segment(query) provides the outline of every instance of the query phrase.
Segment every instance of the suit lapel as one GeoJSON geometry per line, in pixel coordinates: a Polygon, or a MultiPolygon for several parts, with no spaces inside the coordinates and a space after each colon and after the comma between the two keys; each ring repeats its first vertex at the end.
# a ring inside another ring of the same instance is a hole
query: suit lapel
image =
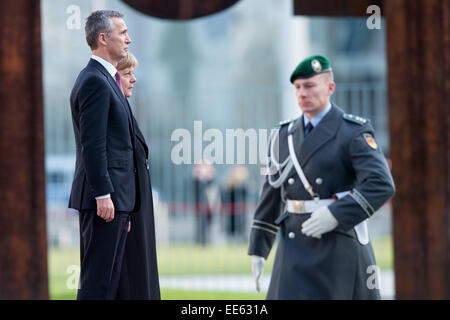
{"type": "Polygon", "coordinates": [[[340,114],[339,110],[333,105],[332,108],[329,112],[320,122],[317,127],[312,130],[304,140],[300,150],[302,156],[301,161],[302,165],[306,165],[306,164],[313,154],[319,150],[324,144],[333,138],[336,134],[337,130],[341,123],[342,122],[338,121],[340,114]]]}
{"type": "Polygon", "coordinates": [[[89,63],[89,64],[93,66],[104,75],[107,79],[113,90],[116,94],[119,99],[122,103],[123,108],[124,108],[126,113],[127,113],[130,124],[131,125],[132,125],[132,121],[131,116],[128,105],[128,102],[122,92],[118,86],[116,82],[104,67],[97,61],[93,59],[91,59],[89,63]]]}
{"type": "Polygon", "coordinates": [[[315,153],[336,135],[337,130],[341,123],[338,119],[342,116],[342,111],[333,104],[331,109],[328,113],[312,131],[308,134],[306,138],[304,137],[303,120],[304,115],[296,120],[300,123],[295,123],[295,129],[292,130],[296,156],[303,168],[312,156],[315,153]]]}
{"type": "MultiPolygon", "coordinates": [[[[127,112],[127,114],[129,114],[127,106],[127,101],[124,95],[118,86],[115,80],[108,74],[108,80],[111,86],[113,87],[114,91],[118,97],[121,101],[127,112]]],[[[131,122],[131,119],[130,120],[131,122]]]]}

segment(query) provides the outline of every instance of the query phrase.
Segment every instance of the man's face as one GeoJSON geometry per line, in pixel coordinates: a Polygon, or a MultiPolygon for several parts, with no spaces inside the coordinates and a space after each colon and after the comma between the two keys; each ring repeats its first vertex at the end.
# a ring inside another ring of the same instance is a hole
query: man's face
{"type": "Polygon", "coordinates": [[[119,70],[119,71],[121,78],[121,82],[124,93],[124,95],[128,98],[132,96],[132,92],[134,84],[136,80],[134,73],[134,69],[135,68],[131,67],[130,68],[126,68],[122,70],[119,70]]]}
{"type": "Polygon", "coordinates": [[[294,81],[295,94],[299,105],[302,111],[310,118],[315,116],[325,109],[335,88],[335,84],[331,79],[331,75],[328,73],[324,73],[305,79],[298,79],[294,81]]]}
{"type": "Polygon", "coordinates": [[[106,34],[105,40],[107,44],[107,49],[111,58],[115,60],[115,61],[119,61],[127,55],[128,46],[131,42],[128,32],[127,27],[123,19],[114,17],[110,19],[112,20],[113,26],[112,30],[107,36],[106,34]]]}

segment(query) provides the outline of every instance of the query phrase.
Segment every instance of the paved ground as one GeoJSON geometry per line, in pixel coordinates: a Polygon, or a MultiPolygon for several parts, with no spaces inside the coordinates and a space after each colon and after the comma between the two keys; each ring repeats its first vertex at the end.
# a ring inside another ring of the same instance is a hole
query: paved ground
{"type": "MultiPolygon", "coordinates": [[[[253,277],[250,275],[205,275],[192,276],[188,275],[186,276],[164,276],[160,277],[160,284],[161,288],[173,289],[190,290],[219,291],[252,292],[255,292],[255,287],[253,277]]],[[[394,299],[394,277],[392,271],[387,271],[381,270],[380,288],[383,299],[394,299]]],[[[270,275],[264,275],[262,281],[262,288],[264,292],[266,292],[270,281],[270,275]]]]}

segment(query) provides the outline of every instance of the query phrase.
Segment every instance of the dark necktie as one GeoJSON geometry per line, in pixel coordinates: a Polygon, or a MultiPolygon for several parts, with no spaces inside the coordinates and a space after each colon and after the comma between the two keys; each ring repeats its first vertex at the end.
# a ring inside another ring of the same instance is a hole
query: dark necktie
{"type": "Polygon", "coordinates": [[[312,122],[308,122],[308,123],[305,129],[305,133],[304,135],[305,137],[312,131],[314,127],[311,123],[312,122]]]}

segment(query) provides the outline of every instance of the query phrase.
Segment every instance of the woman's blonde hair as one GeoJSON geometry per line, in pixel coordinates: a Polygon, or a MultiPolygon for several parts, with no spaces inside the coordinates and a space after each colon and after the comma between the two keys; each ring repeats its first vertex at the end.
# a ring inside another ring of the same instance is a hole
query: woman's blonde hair
{"type": "Polygon", "coordinates": [[[138,66],[138,62],[136,58],[133,54],[128,52],[126,57],[120,60],[117,66],[117,70],[121,70],[132,67],[134,68],[138,66]]]}

